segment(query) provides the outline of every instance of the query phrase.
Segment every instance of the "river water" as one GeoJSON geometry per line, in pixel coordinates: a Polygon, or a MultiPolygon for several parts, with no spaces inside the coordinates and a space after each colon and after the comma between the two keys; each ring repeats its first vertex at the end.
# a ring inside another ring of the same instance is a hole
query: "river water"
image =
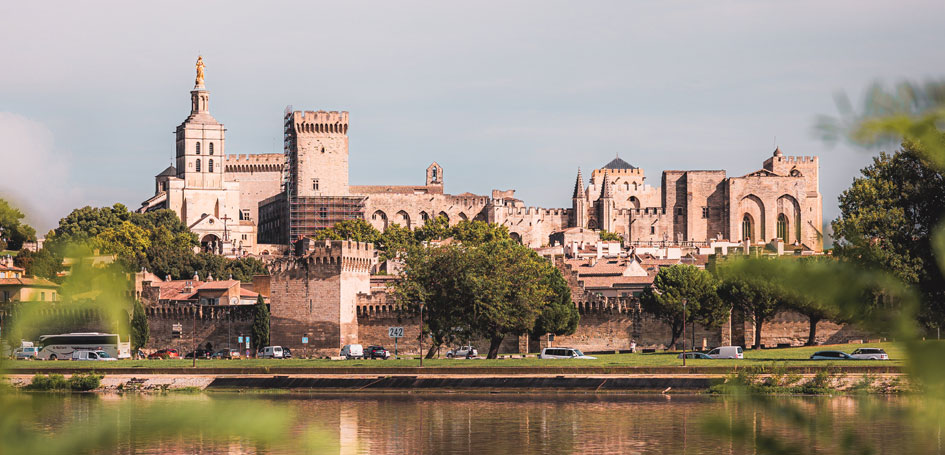
{"type": "Polygon", "coordinates": [[[866,397],[777,397],[766,403],[698,395],[506,394],[425,393],[421,394],[248,394],[205,393],[190,395],[26,395],[27,408],[43,412],[25,414],[39,430],[54,438],[91,425],[117,428],[94,453],[269,454],[305,453],[295,438],[311,427],[320,430],[327,442],[308,453],[359,454],[480,454],[756,454],[755,442],[783,444],[793,453],[840,453],[844,439],[880,454],[943,453],[941,424],[916,427],[909,423],[905,398],[866,397]],[[259,427],[265,426],[262,410],[290,417],[289,437],[264,444],[247,437],[215,437],[213,426],[259,417],[259,427]],[[178,407],[196,404],[207,409],[218,403],[238,404],[185,432],[178,429],[161,435],[161,427],[172,428],[174,423],[155,423],[154,403],[178,407]],[[808,429],[787,422],[794,411],[817,420],[808,429]],[[717,426],[736,426],[744,441],[717,426]],[[104,421],[95,417],[108,414],[104,421]]]}

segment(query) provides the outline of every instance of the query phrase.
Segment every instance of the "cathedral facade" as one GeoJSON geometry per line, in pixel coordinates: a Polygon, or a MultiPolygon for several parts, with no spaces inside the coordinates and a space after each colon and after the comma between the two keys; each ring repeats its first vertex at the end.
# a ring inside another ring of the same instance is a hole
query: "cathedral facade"
{"type": "Polygon", "coordinates": [[[286,110],[284,114],[284,154],[225,155],[225,128],[209,114],[209,93],[203,83],[202,63],[198,63],[198,78],[191,95],[191,114],[176,130],[176,163],[155,177],[155,195],[143,203],[140,211],[167,208],[176,211],[191,230],[198,234],[204,249],[232,256],[265,253],[281,245],[286,245],[344,219],[364,219],[381,231],[393,223],[413,229],[436,217],[445,217],[451,225],[463,220],[479,220],[506,225],[513,237],[534,248],[549,246],[553,234],[577,228],[608,231],[621,235],[628,245],[674,245],[707,246],[720,242],[760,245],[780,242],[789,249],[818,252],[822,250],[822,199],[819,189],[817,157],[786,156],[778,149],[764,161],[760,169],[743,176],[728,177],[724,170],[664,170],[658,187],[646,183],[645,172],[618,157],[592,172],[586,185],[580,169],[574,186],[562,184],[564,195],[572,187],[570,208],[531,208],[515,197],[514,190],[493,190],[490,195],[446,193],[444,168],[435,162],[425,167],[422,185],[349,185],[348,150],[349,114],[344,112],[286,110]]]}

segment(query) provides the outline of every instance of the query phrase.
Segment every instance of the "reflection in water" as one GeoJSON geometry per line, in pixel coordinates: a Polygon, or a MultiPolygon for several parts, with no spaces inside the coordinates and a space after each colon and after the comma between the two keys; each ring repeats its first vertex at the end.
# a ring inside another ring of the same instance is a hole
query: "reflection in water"
{"type": "MultiPolygon", "coordinates": [[[[829,453],[838,440],[812,437],[810,432],[792,427],[745,402],[696,395],[668,397],[645,395],[543,394],[314,394],[250,395],[253,402],[295,414],[299,429],[317,425],[337,439],[339,445],[330,452],[342,454],[504,454],[508,453],[567,454],[627,453],[654,454],[754,454],[753,448],[736,445],[723,435],[709,434],[702,427],[708,417],[717,416],[748,423],[753,433],[776,434],[810,452],[829,453]]],[[[942,453],[936,437],[910,431],[900,414],[904,398],[808,398],[782,397],[806,412],[827,416],[837,431],[844,427],[854,428],[857,437],[869,442],[880,453],[942,453]]],[[[156,446],[141,447],[134,434],[150,430],[133,424],[142,417],[133,413],[124,417],[134,430],[120,442],[120,453],[283,454],[298,453],[297,448],[280,445],[260,448],[245,440],[214,441],[204,437],[198,427],[192,433],[168,438],[156,446]]],[[[36,406],[58,407],[60,412],[45,422],[36,422],[52,432],[68,420],[82,421],[125,400],[233,400],[236,395],[216,393],[194,396],[144,396],[138,397],[52,396],[35,395],[36,406]]]]}

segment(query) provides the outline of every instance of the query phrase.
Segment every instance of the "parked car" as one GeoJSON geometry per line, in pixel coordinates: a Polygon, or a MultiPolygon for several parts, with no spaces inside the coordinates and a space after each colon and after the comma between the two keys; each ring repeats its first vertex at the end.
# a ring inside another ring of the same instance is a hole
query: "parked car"
{"type": "Polygon", "coordinates": [[[257,351],[257,358],[266,358],[270,359],[275,358],[283,358],[283,354],[284,352],[282,346],[265,346],[257,351]]]}
{"type": "Polygon", "coordinates": [[[292,358],[292,354],[290,348],[286,347],[283,347],[283,358],[285,359],[292,358]]]}
{"type": "Polygon", "coordinates": [[[461,347],[447,351],[446,356],[448,358],[463,358],[476,357],[478,356],[478,352],[475,347],[471,346],[461,346],[461,347]]]}
{"type": "Polygon", "coordinates": [[[349,345],[346,345],[341,349],[340,356],[345,358],[349,360],[352,359],[357,359],[364,358],[364,353],[363,346],[359,344],[353,344],[349,345]]]}
{"type": "Polygon", "coordinates": [[[374,345],[375,346],[368,346],[367,351],[366,357],[368,356],[372,359],[376,359],[378,358],[387,360],[386,359],[390,357],[390,352],[383,347],[374,345]]]}
{"type": "Polygon", "coordinates": [[[161,349],[154,352],[147,356],[148,359],[162,359],[181,358],[177,349],[161,349]]]}
{"type": "Polygon", "coordinates": [[[16,360],[35,360],[37,355],[39,352],[39,348],[35,347],[21,347],[15,349],[13,355],[16,360]]]}
{"type": "Polygon", "coordinates": [[[855,360],[851,355],[841,351],[817,351],[809,358],[812,360],[855,360]]]}
{"type": "Polygon", "coordinates": [[[882,348],[857,348],[851,355],[854,359],[863,360],[890,360],[887,354],[882,348]]]}
{"type": "Polygon", "coordinates": [[[699,352],[687,352],[685,353],[680,353],[677,358],[681,359],[685,356],[686,359],[714,359],[705,353],[699,352]]]}
{"type": "Polygon", "coordinates": [[[196,352],[196,358],[201,359],[210,359],[214,353],[210,350],[204,349],[199,347],[196,351],[186,354],[184,358],[186,359],[190,359],[194,358],[196,352]]]}
{"type": "Polygon", "coordinates": [[[72,353],[72,360],[77,361],[114,361],[118,359],[112,357],[104,351],[100,350],[95,351],[87,350],[77,350],[72,353]]]}
{"type": "Polygon", "coordinates": [[[813,354],[810,358],[812,360],[855,360],[855,358],[848,354],[844,352],[840,351],[818,351],[813,354]]]}
{"type": "Polygon", "coordinates": [[[572,348],[544,348],[539,355],[539,359],[596,359],[596,357],[588,356],[584,355],[580,350],[572,348]]]}
{"type": "Polygon", "coordinates": [[[240,359],[240,351],[234,348],[232,349],[226,349],[220,350],[214,353],[211,358],[216,359],[240,359]]]}
{"type": "Polygon", "coordinates": [[[744,358],[742,346],[721,346],[711,350],[706,354],[713,359],[742,359],[744,358]]]}

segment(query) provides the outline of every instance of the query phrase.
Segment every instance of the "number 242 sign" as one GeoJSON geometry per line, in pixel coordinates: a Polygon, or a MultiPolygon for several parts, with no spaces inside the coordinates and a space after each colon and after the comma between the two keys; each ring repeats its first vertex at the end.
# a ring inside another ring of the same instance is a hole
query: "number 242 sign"
{"type": "Polygon", "coordinates": [[[400,338],[404,336],[404,331],[403,327],[389,327],[389,337],[392,338],[400,338]]]}

